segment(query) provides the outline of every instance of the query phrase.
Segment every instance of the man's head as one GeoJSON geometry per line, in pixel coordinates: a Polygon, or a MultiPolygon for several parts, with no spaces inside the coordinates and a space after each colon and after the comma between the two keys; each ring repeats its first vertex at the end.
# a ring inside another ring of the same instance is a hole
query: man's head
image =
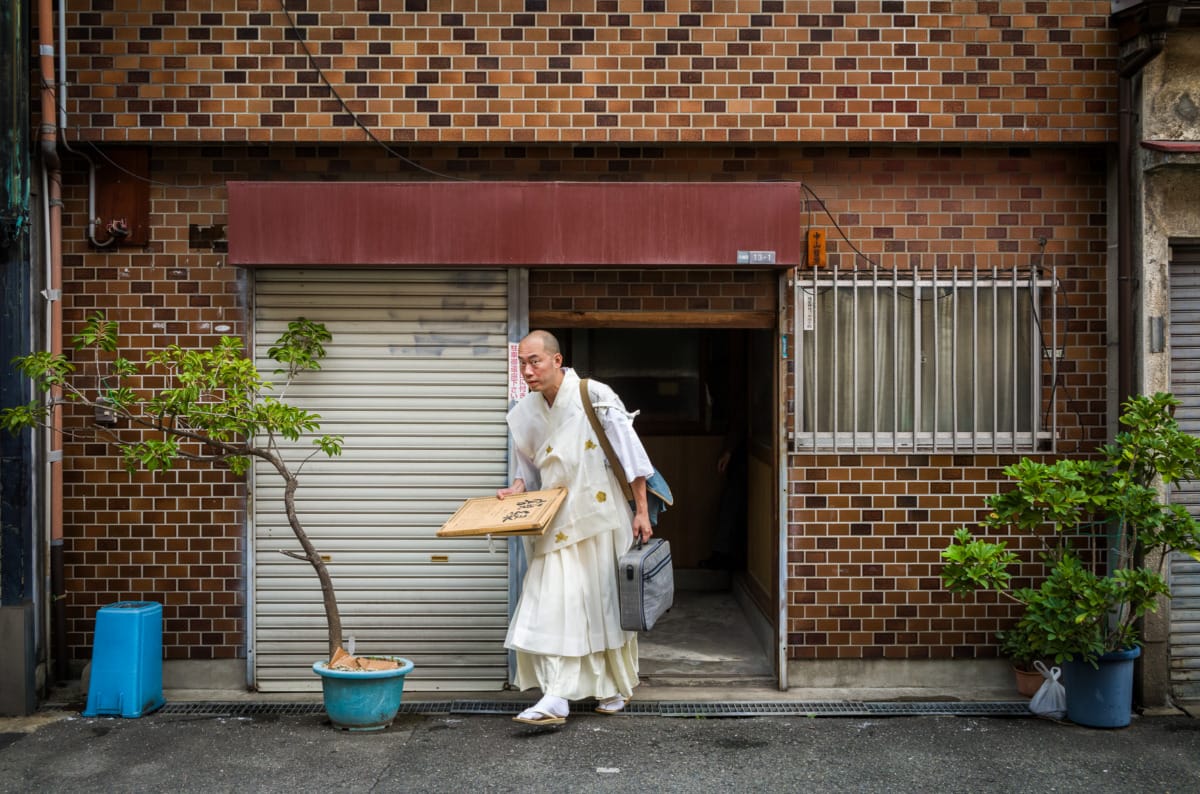
{"type": "Polygon", "coordinates": [[[522,339],[518,346],[518,358],[521,374],[530,391],[543,393],[548,401],[552,401],[563,378],[562,357],[557,339],[551,333],[541,330],[534,330],[522,339]]]}

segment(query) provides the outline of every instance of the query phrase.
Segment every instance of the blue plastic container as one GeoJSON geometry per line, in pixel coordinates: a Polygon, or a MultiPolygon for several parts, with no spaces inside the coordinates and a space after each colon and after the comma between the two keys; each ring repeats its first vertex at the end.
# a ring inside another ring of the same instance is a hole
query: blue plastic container
{"type": "Polygon", "coordinates": [[[1141,654],[1141,649],[1137,647],[1103,655],[1097,660],[1098,670],[1086,662],[1072,661],[1064,663],[1064,685],[1066,692],[1067,717],[1071,721],[1084,726],[1100,728],[1115,728],[1127,726],[1131,722],[1134,662],[1141,654]]]}
{"type": "Polygon", "coordinates": [[[400,657],[376,657],[396,660],[401,666],[393,670],[363,671],[346,671],[329,669],[326,662],[314,662],[313,669],[322,679],[325,710],[334,726],[345,730],[358,731],[382,730],[391,724],[400,707],[405,677],[413,668],[413,662],[400,657]]]}
{"type": "Polygon", "coordinates": [[[160,708],[164,703],[162,680],[162,605],[156,602],[140,601],[113,602],[97,611],[87,708],[82,712],[85,717],[106,716],[139,717],[160,708]]]}

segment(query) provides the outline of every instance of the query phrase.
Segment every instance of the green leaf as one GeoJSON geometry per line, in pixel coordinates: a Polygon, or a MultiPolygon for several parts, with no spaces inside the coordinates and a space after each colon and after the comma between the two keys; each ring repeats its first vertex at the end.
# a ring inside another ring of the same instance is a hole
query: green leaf
{"type": "Polygon", "coordinates": [[[1006,591],[1012,578],[1008,568],[1019,561],[1018,555],[1007,550],[1005,543],[991,543],[975,539],[967,528],[960,528],[955,531],[952,543],[940,553],[945,563],[940,574],[947,588],[954,592],[964,593],[979,590],[1006,591]]]}

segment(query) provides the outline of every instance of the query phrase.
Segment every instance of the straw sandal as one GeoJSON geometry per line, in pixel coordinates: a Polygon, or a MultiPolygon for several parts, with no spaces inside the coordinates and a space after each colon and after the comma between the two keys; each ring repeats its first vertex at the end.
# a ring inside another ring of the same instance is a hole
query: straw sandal
{"type": "Polygon", "coordinates": [[[556,711],[569,712],[569,706],[566,700],[546,695],[531,707],[523,711],[512,719],[516,722],[529,725],[548,726],[561,725],[565,723],[567,714],[557,714],[556,711]]]}
{"type": "Polygon", "coordinates": [[[594,711],[599,714],[610,715],[615,715],[621,713],[632,699],[632,697],[626,698],[620,695],[617,695],[599,702],[594,711]]]}
{"type": "Polygon", "coordinates": [[[552,726],[565,724],[567,718],[554,715],[545,711],[541,711],[535,708],[530,708],[513,718],[514,722],[530,725],[541,726],[552,726]]]}

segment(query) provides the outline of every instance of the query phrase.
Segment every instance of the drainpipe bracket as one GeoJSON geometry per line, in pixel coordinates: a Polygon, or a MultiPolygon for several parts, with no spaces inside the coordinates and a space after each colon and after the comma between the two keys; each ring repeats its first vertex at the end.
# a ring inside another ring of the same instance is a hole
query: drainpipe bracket
{"type": "Polygon", "coordinates": [[[62,296],[62,290],[56,288],[54,289],[46,289],[41,291],[40,293],[45,300],[52,302],[61,300],[62,296]]]}

